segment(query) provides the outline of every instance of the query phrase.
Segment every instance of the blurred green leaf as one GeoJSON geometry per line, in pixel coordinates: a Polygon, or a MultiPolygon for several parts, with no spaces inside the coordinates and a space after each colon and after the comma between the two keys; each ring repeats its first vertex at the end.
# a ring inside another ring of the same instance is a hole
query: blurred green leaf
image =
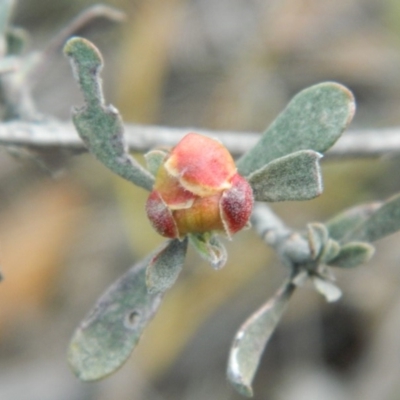
{"type": "Polygon", "coordinates": [[[320,263],[324,264],[328,264],[327,263],[338,255],[341,249],[340,244],[336,241],[330,238],[329,238],[326,243],[322,252],[319,259],[320,263]]]}
{"type": "Polygon", "coordinates": [[[0,3],[0,36],[6,35],[5,34],[6,30],[8,26],[10,17],[14,6],[15,1],[13,0],[1,0],[0,3]]]}
{"type": "Polygon", "coordinates": [[[226,250],[224,246],[213,233],[205,233],[203,234],[189,234],[189,239],[192,244],[201,257],[205,260],[210,263],[213,268],[217,270],[222,268],[225,264],[227,260],[227,254],[226,250]]]}
{"type": "Polygon", "coordinates": [[[346,87],[334,82],[327,82],[312,86],[302,91],[294,97],[283,112],[277,118],[262,136],[258,143],[237,162],[239,172],[246,177],[275,159],[282,157],[299,150],[312,150],[322,153],[331,147],[337,140],[350,122],[354,114],[355,108],[354,98],[352,94],[346,87]]]}
{"type": "Polygon", "coordinates": [[[320,154],[310,150],[303,150],[277,159],[269,163],[262,168],[253,173],[247,178],[253,189],[255,200],[260,201],[269,201],[306,200],[314,198],[322,193],[322,179],[319,164],[320,154]]]}
{"type": "Polygon", "coordinates": [[[150,191],[153,185],[154,177],[129,155],[123,134],[124,130],[122,120],[117,110],[112,105],[105,106],[101,85],[100,72],[103,65],[102,57],[98,49],[86,39],[76,37],[69,40],[64,47],[64,52],[71,60],[75,78],[79,84],[85,100],[85,107],[73,110],[73,122],[80,136],[90,151],[105,165],[115,173],[141,187],[150,191]]]}
{"type": "Polygon", "coordinates": [[[245,321],[238,331],[234,339],[230,352],[228,364],[227,375],[229,380],[238,391],[240,393],[249,397],[253,397],[253,391],[251,385],[262,355],[265,348],[281,317],[296,286],[292,283],[285,283],[279,290],[276,295],[245,321]]]}
{"type": "Polygon", "coordinates": [[[188,241],[186,237],[183,241],[176,239],[167,242],[166,246],[152,258],[147,268],[146,275],[146,281],[148,289],[151,293],[163,293],[173,285],[177,279],[180,272],[181,272],[185,259],[188,241]]]}
{"type": "Polygon", "coordinates": [[[143,332],[158,308],[162,298],[161,294],[152,294],[147,290],[146,281],[146,268],[154,256],[154,254],[136,265],[114,283],[100,298],[92,310],[83,321],[74,334],[69,348],[68,357],[69,362],[74,372],[81,380],[88,381],[97,380],[105,377],[115,371],[127,360],[140,338],[143,332]]]}
{"type": "Polygon", "coordinates": [[[400,229],[400,193],[390,198],[372,213],[369,218],[365,220],[360,224],[357,227],[350,235],[349,239],[353,240],[362,241],[373,242],[393,233],[400,229]]]}
{"type": "Polygon", "coordinates": [[[352,231],[353,231],[370,217],[381,205],[381,203],[370,203],[356,206],[346,210],[333,217],[332,219],[328,220],[325,224],[329,232],[329,236],[333,239],[340,241],[346,241],[346,236],[350,236],[352,231]]]}
{"type": "Polygon", "coordinates": [[[16,27],[11,27],[7,30],[6,35],[7,43],[8,55],[20,55],[24,50],[26,46],[26,43],[28,39],[28,32],[22,28],[16,27]]]}
{"type": "Polygon", "coordinates": [[[312,258],[315,260],[320,254],[323,250],[328,240],[328,232],[326,228],[323,224],[317,223],[311,223],[307,225],[307,231],[308,235],[307,235],[311,253],[312,258]]]}
{"type": "Polygon", "coordinates": [[[327,263],[329,265],[345,268],[350,268],[355,267],[366,262],[370,260],[373,255],[375,250],[373,246],[368,243],[362,242],[349,242],[342,246],[338,255],[327,263]]]}

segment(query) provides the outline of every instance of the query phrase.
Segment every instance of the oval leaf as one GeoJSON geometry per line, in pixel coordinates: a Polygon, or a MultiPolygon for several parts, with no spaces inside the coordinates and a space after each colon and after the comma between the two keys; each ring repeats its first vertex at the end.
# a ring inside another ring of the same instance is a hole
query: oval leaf
{"type": "Polygon", "coordinates": [[[321,194],[323,189],[319,160],[322,156],[318,153],[311,150],[303,150],[277,159],[269,163],[261,169],[254,172],[247,178],[253,190],[255,200],[260,201],[271,201],[308,200],[316,197],[321,194]]]}
{"type": "Polygon", "coordinates": [[[388,199],[381,207],[379,207],[371,216],[358,226],[356,230],[350,234],[351,240],[357,240],[362,241],[373,242],[393,233],[400,229],[400,193],[388,199]]]}
{"type": "Polygon", "coordinates": [[[370,260],[373,255],[375,250],[373,246],[368,243],[362,242],[349,242],[341,247],[339,254],[328,262],[328,265],[345,268],[350,268],[355,267],[366,262],[370,260]]]}
{"type": "Polygon", "coordinates": [[[339,241],[346,241],[346,237],[351,236],[351,232],[353,232],[371,216],[382,204],[380,203],[370,203],[356,206],[346,210],[330,219],[325,224],[329,232],[329,236],[333,239],[339,241]]]}
{"type": "Polygon", "coordinates": [[[302,91],[293,98],[286,108],[269,127],[255,146],[239,159],[237,164],[239,173],[246,177],[275,159],[297,151],[310,149],[322,153],[328,149],[334,144],[351,121],[355,111],[355,104],[353,94],[345,87],[335,82],[327,82],[312,86],[302,91]]]}
{"type": "Polygon", "coordinates": [[[149,322],[155,313],[163,297],[159,294],[152,294],[147,290],[146,281],[146,267],[154,256],[151,256],[136,265],[120,278],[103,294],[87,317],[83,321],[73,336],[68,353],[68,360],[74,372],[81,380],[88,381],[97,380],[105,377],[115,371],[127,360],[149,322]]]}
{"type": "Polygon", "coordinates": [[[177,239],[172,240],[167,243],[166,247],[152,258],[147,268],[146,275],[146,281],[148,289],[152,293],[163,293],[173,285],[177,279],[180,272],[181,272],[185,259],[188,241],[186,237],[185,240],[181,241],[177,239]]]}
{"type": "Polygon", "coordinates": [[[276,294],[273,298],[268,301],[264,306],[257,311],[241,326],[234,339],[230,352],[227,373],[228,379],[241,394],[250,397],[254,394],[251,385],[263,352],[282,315],[291,296],[296,286],[292,283],[286,283],[276,294]]]}

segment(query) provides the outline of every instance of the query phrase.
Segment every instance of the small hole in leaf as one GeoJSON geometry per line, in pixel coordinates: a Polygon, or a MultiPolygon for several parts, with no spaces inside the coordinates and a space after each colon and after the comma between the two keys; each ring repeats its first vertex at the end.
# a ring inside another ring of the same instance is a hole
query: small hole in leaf
{"type": "Polygon", "coordinates": [[[129,329],[134,329],[136,326],[140,318],[140,314],[138,311],[134,310],[127,314],[124,322],[125,327],[129,329]]]}
{"type": "Polygon", "coordinates": [[[89,313],[83,321],[82,320],[81,327],[83,329],[85,329],[95,321],[98,316],[103,310],[100,304],[97,304],[89,313]]]}

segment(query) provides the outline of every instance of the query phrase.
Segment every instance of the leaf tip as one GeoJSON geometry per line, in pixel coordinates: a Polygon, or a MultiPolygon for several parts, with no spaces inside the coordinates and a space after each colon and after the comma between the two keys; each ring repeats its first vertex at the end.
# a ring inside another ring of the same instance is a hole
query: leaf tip
{"type": "Polygon", "coordinates": [[[352,91],[344,85],[337,82],[328,82],[326,83],[331,85],[331,86],[336,88],[343,93],[343,95],[347,98],[348,116],[345,126],[345,128],[349,125],[353,118],[355,114],[356,108],[356,103],[354,95],[352,91]]]}
{"type": "Polygon", "coordinates": [[[81,37],[71,37],[66,43],[63,49],[64,54],[75,62],[79,59],[79,62],[91,67],[101,67],[103,64],[103,60],[102,56],[100,52],[95,45],[88,40],[81,37]]]}
{"type": "Polygon", "coordinates": [[[254,393],[251,385],[244,383],[243,378],[239,370],[239,366],[233,360],[233,354],[231,354],[229,365],[227,372],[227,377],[230,382],[236,391],[242,395],[249,398],[253,397],[254,393]]]}

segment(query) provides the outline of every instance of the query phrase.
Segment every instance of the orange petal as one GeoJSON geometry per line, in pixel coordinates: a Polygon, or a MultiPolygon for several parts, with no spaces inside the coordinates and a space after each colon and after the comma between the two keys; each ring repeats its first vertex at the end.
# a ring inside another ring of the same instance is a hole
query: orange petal
{"type": "Polygon", "coordinates": [[[169,157],[164,165],[169,174],[178,179],[183,187],[193,193],[199,196],[209,196],[231,187],[230,179],[236,172],[236,168],[232,157],[226,148],[217,140],[195,133],[188,133],[173,149],[169,157]]]}
{"type": "Polygon", "coordinates": [[[161,165],[157,174],[155,183],[154,188],[159,194],[168,207],[173,210],[180,209],[184,209],[188,208],[192,205],[194,200],[197,196],[184,188],[183,188],[178,179],[172,176],[168,173],[163,165],[161,165]]]}

